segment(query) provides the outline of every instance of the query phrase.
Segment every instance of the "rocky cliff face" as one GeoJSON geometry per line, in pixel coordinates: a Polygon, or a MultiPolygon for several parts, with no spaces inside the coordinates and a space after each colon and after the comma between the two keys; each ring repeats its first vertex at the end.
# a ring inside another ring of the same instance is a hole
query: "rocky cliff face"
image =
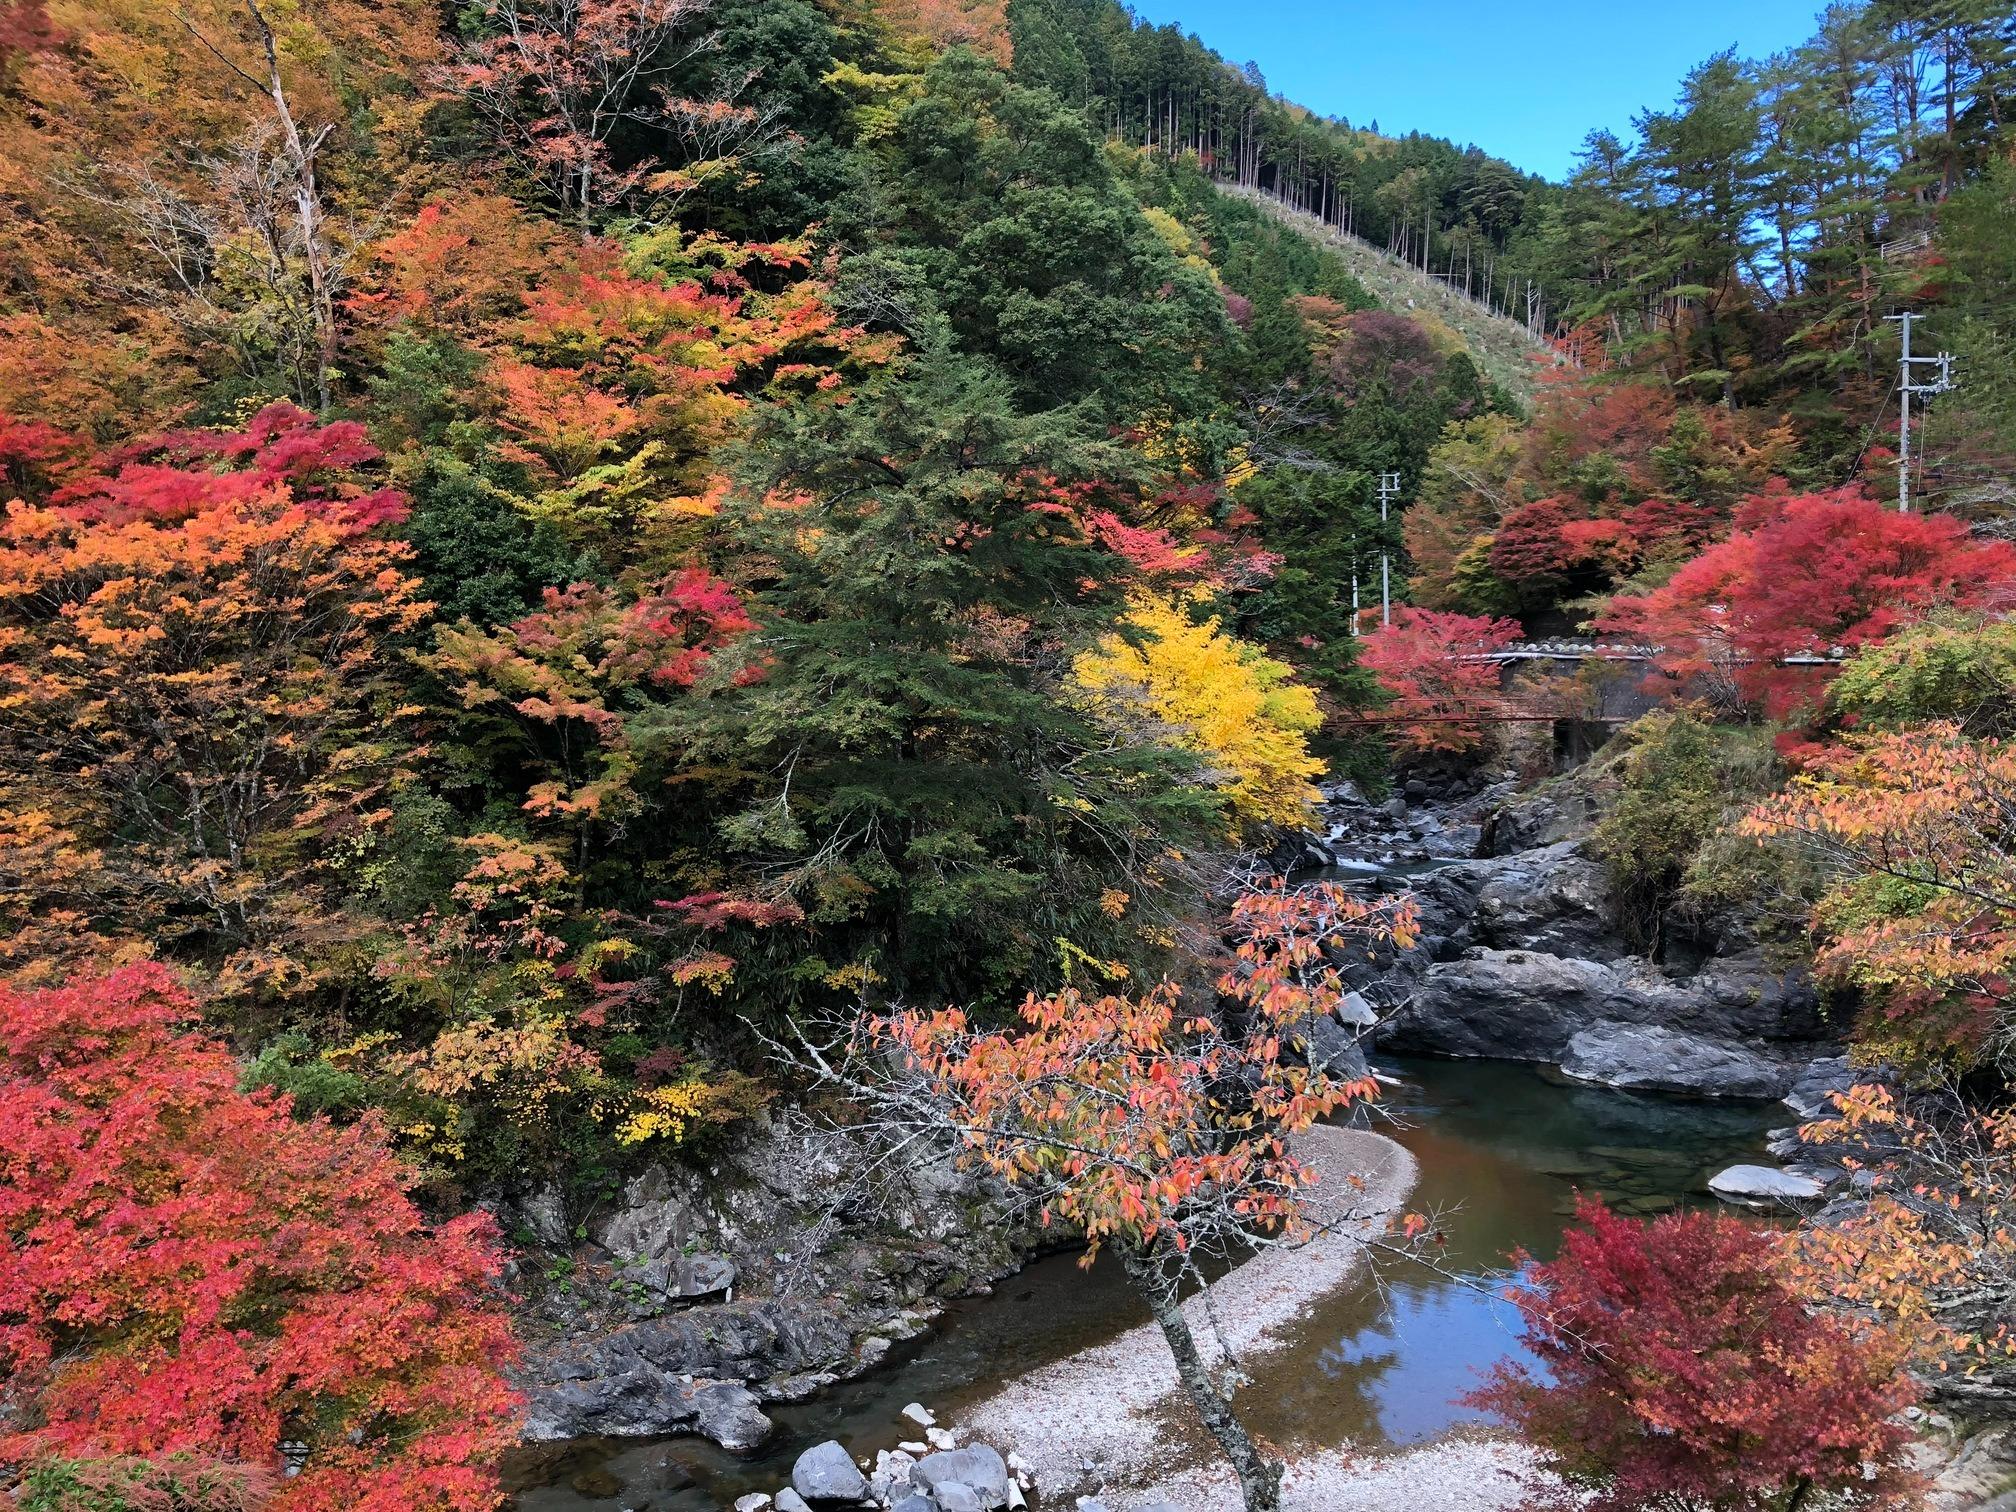
{"type": "Polygon", "coordinates": [[[875,1364],[900,1340],[921,1333],[940,1310],[939,1299],[968,1291],[1013,1268],[1036,1241],[1008,1225],[990,1190],[937,1157],[899,1164],[878,1160],[836,1131],[789,1119],[738,1127],[733,1147],[705,1166],[651,1166],[598,1210],[576,1212],[550,1188],[503,1212],[506,1227],[536,1241],[521,1264],[517,1286],[530,1295],[522,1325],[531,1343],[519,1377],[528,1399],[526,1438],[536,1442],[594,1435],[703,1434],[732,1449],[754,1448],[771,1432],[764,1404],[796,1399],[875,1364]]]}
{"type": "Polygon", "coordinates": [[[1637,954],[1615,929],[1605,868],[1585,848],[1598,808],[1593,794],[1569,779],[1523,794],[1509,780],[1466,794],[1437,793],[1422,783],[1384,805],[1365,804],[1346,786],[1330,791],[1327,851],[1343,869],[1412,887],[1420,905],[1423,938],[1407,953],[1354,971],[1358,985],[1380,1014],[1375,1043],[1391,1050],[1556,1062],[1570,1076],[1602,1084],[1714,1096],[1781,1097],[1811,1061],[1834,1047],[1814,989],[1803,970],[1774,965],[1743,919],[1694,921],[1676,961],[1658,965],[1637,954]]]}

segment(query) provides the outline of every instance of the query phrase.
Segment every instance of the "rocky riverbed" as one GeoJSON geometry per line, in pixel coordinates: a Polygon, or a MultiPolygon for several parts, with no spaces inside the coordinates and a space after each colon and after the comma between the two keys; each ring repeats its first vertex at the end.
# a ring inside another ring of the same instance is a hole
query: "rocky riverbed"
{"type": "Polygon", "coordinates": [[[1013,1228],[985,1184],[960,1174],[942,1154],[889,1163],[832,1129],[790,1116],[739,1124],[733,1146],[705,1165],[653,1165],[598,1210],[570,1211],[558,1191],[545,1191],[502,1213],[507,1229],[535,1243],[519,1282],[531,1295],[521,1326],[531,1342],[520,1378],[528,1399],[527,1441],[696,1433],[732,1449],[752,1449],[771,1435],[767,1405],[797,1401],[878,1364],[895,1346],[928,1330],[946,1299],[970,1292],[1022,1264],[1041,1236],[1013,1228]]]}
{"type": "Polygon", "coordinates": [[[1588,846],[1598,803],[1587,784],[1571,776],[1526,792],[1509,776],[1483,786],[1435,787],[1416,779],[1399,796],[1375,805],[1344,783],[1326,790],[1324,838],[1303,849],[1301,864],[1379,887],[1403,882],[1417,898],[1422,927],[1416,947],[1373,964],[1353,963],[1354,981],[1379,1018],[1371,1041],[1386,1050],[1540,1061],[1558,1065],[1570,1077],[1603,1085],[1711,1096],[1778,1099],[1793,1090],[1815,1062],[1838,1054],[1838,1044],[1804,968],[1773,961],[1748,920],[1732,917],[1686,920],[1684,948],[1655,964],[1634,949],[1617,927],[1606,870],[1588,846]]]}

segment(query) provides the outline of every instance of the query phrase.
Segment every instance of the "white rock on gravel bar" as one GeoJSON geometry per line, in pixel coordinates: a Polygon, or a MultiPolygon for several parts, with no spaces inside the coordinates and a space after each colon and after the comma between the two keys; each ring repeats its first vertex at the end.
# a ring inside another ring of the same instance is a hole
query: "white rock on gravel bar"
{"type": "Polygon", "coordinates": [[[1725,1169],[1710,1180],[1709,1189],[1717,1195],[1726,1198],[1769,1201],[1774,1200],[1813,1200],[1824,1195],[1824,1186],[1813,1178],[1767,1166],[1740,1164],[1725,1169]]]}

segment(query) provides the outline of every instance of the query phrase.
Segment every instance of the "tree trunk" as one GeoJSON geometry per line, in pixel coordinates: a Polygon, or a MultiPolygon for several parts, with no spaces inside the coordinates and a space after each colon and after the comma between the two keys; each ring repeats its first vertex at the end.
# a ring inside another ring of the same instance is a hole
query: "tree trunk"
{"type": "Polygon", "coordinates": [[[1205,1365],[1180,1304],[1178,1282],[1159,1256],[1127,1249],[1122,1258],[1128,1277],[1147,1303],[1169,1346],[1184,1388],[1201,1418],[1238,1476],[1246,1512],[1277,1512],[1283,1465],[1264,1459],[1205,1365]]]}
{"type": "Polygon", "coordinates": [[[330,130],[326,126],[309,140],[301,132],[286,93],[275,34],[255,0],[246,0],[246,8],[259,34],[269,71],[265,87],[283,134],[288,162],[294,179],[293,197],[308,284],[311,317],[315,330],[315,383],[318,412],[327,413],[331,403],[331,378],[337,348],[336,291],[324,230],[315,160],[330,130]]]}

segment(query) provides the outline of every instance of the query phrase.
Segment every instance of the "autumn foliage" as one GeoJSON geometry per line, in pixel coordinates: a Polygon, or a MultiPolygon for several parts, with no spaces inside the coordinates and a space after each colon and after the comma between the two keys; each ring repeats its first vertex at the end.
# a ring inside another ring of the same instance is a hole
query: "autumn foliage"
{"type": "Polygon", "coordinates": [[[2004,1059],[2010,1054],[2009,987],[2016,965],[2016,834],[2008,799],[2016,787],[2016,751],[2005,740],[1968,738],[1954,725],[1942,723],[1855,739],[1819,751],[1787,791],[1758,806],[1743,823],[1746,834],[1808,847],[1829,863],[1829,885],[1815,909],[1822,971],[1860,991],[1866,1004],[1858,1032],[1870,1048],[1914,1067],[2004,1059]]]}
{"type": "Polygon", "coordinates": [[[1521,638],[1522,630],[1514,621],[1407,607],[1395,609],[1391,623],[1380,627],[1365,638],[1359,664],[1372,673],[1391,700],[1383,718],[1391,722],[1391,737],[1401,748],[1418,752],[1464,752],[1480,745],[1483,734],[1477,719],[1501,708],[1501,669],[1491,655],[1521,638]]]}
{"type": "Polygon", "coordinates": [[[1667,686],[1696,690],[1731,711],[1754,708],[1781,719],[1813,708],[1830,672],[1825,666],[1786,665],[1787,658],[1822,657],[1880,641],[1902,624],[1938,606],[1977,607],[2007,602],[2016,579],[2016,546],[1976,539],[1952,516],[1897,513],[1852,486],[1806,496],[1773,491],[1750,498],[1738,511],[1733,534],[1683,566],[1665,585],[1641,597],[1619,597],[1611,603],[1604,627],[1661,649],[1659,675],[1667,686]]]}
{"type": "Polygon", "coordinates": [[[879,19],[896,33],[932,49],[963,45],[1005,67],[1013,58],[1005,0],[872,0],[872,9],[879,19]]]}
{"type": "MultiPolygon", "coordinates": [[[[1084,1263],[1113,1248],[1165,1334],[1191,1403],[1233,1465],[1248,1512],[1277,1508],[1282,1467],[1267,1460],[1239,1422],[1224,1386],[1205,1368],[1178,1298],[1201,1260],[1242,1258],[1255,1242],[1303,1242],[1311,1235],[1311,1190],[1320,1178],[1291,1141],[1325,1117],[1377,1093],[1371,1077],[1338,1077],[1312,1043],[1347,991],[1334,959],[1343,952],[1410,947],[1417,936],[1413,904],[1403,900],[1366,901],[1331,883],[1293,890],[1278,879],[1237,901],[1228,924],[1237,948],[1217,982],[1217,1005],[1185,1004],[1180,988],[1166,980],[1138,994],[1086,994],[1074,988],[1026,1000],[1012,1030],[979,1029],[961,1009],[864,1016],[856,1023],[852,1060],[886,1068],[857,1083],[908,1136],[952,1137],[961,1162],[1001,1181],[1044,1225],[1066,1225],[1087,1241],[1084,1263]]],[[[1344,1220],[1363,1179],[1347,1174],[1328,1195],[1327,1218],[1344,1220]]]]}
{"type": "Polygon", "coordinates": [[[407,1177],[370,1122],[344,1129],[292,1119],[284,1101],[238,1092],[239,1065],[221,1045],[189,1029],[196,1005],[165,969],[149,963],[37,993],[0,992],[0,1373],[11,1424],[0,1453],[9,1462],[191,1454],[271,1472],[292,1452],[299,1466],[268,1503],[277,1512],[478,1512],[500,1501],[487,1462],[512,1440],[515,1401],[498,1373],[513,1349],[494,1287],[500,1263],[490,1219],[478,1213],[430,1226],[406,1196],[407,1177]]]}
{"type": "Polygon", "coordinates": [[[1223,794],[1237,828],[1258,823],[1303,824],[1317,795],[1311,784],[1322,764],[1308,754],[1306,739],[1322,722],[1313,693],[1291,681],[1292,669],[1222,631],[1218,619],[1196,620],[1179,601],[1161,595],[1138,596],[1121,629],[1078,658],[1073,677],[1097,702],[1105,718],[1124,727],[1131,723],[1200,757],[1206,781],[1223,794]]]}
{"type": "Polygon", "coordinates": [[[883,361],[892,343],[843,323],[832,307],[828,286],[808,273],[803,243],[750,244],[665,230],[628,245],[598,237],[571,243],[502,197],[474,195],[426,204],[409,224],[376,244],[347,304],[373,347],[419,336],[465,344],[480,359],[478,373],[456,402],[497,426],[500,457],[523,467],[529,486],[515,506],[616,571],[637,564],[659,573],[677,566],[721,504],[718,448],[738,435],[749,408],[761,398],[839,396],[842,364],[883,361]]]}
{"type": "Polygon", "coordinates": [[[0,705],[9,735],[0,745],[0,888],[17,922],[13,948],[63,959],[106,936],[185,945],[227,967],[233,978],[295,989],[310,972],[301,947],[337,927],[325,891],[327,846],[373,826],[396,756],[388,737],[391,641],[417,625],[428,608],[404,568],[406,548],[368,533],[403,511],[399,495],[355,476],[377,456],[353,423],[319,426],[284,404],[264,411],[244,433],[174,435],[99,458],[38,502],[15,501],[0,522],[0,705]]]}
{"type": "Polygon", "coordinates": [[[963,1135],[969,1159],[1026,1192],[1044,1218],[1082,1230],[1092,1244],[1181,1251],[1239,1230],[1300,1232],[1305,1218],[1301,1195],[1314,1179],[1286,1138],[1376,1089],[1369,1081],[1340,1080],[1289,1055],[1315,1019],[1330,1013],[1346,990],[1326,948],[1411,943],[1415,926],[1411,904],[1358,900],[1331,883],[1295,891],[1278,884],[1239,899],[1231,921],[1240,943],[1218,984],[1243,1021],[1224,1025],[1205,1007],[1185,1007],[1179,988],[1165,982],[1134,996],[1090,996],[1075,989],[1026,1001],[1014,1030],[979,1031],[962,1010],[906,1011],[870,1020],[868,1033],[907,1056],[963,1135]],[[1235,1082],[1244,1089],[1236,1106],[1225,1095],[1235,1082]]]}
{"type": "Polygon", "coordinates": [[[1912,1106],[1883,1086],[1859,1085],[1837,1095],[1829,1115],[1800,1129],[1800,1139],[1846,1163],[1870,1196],[1858,1210],[1837,1223],[1808,1225],[1793,1240],[1794,1272],[1811,1297],[1864,1310],[1895,1331],[1935,1394],[2000,1396],[2016,1376],[2016,1195],[2016,1110],[2005,1107],[1970,1111],[1912,1106]]]}
{"type": "Polygon", "coordinates": [[[1533,1266],[1515,1298],[1526,1326],[1524,1339],[1545,1373],[1517,1364],[1503,1365],[1471,1401],[1503,1416],[1541,1449],[1545,1466],[1603,1512],[1674,1506],[1783,1510],[1819,1492],[1852,1506],[1907,1506],[1912,1484],[1898,1458],[1910,1432],[1893,1418],[1915,1395],[1891,1343],[1811,1308],[1786,1280],[1773,1233],[1725,1216],[1687,1212],[1640,1223],[1611,1213],[1599,1201],[1584,1198],[1556,1260],[1533,1266]]]}

